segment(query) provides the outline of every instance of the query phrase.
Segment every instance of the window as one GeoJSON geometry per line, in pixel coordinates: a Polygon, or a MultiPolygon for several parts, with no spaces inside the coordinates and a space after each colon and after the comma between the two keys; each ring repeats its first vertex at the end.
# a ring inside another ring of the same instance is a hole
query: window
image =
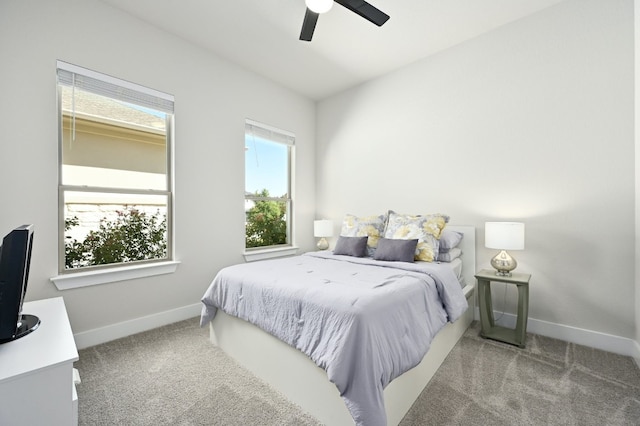
{"type": "Polygon", "coordinates": [[[271,127],[248,119],[245,125],[245,246],[248,251],[261,248],[280,248],[292,245],[292,223],[291,168],[295,137],[292,133],[271,127]]]}
{"type": "Polygon", "coordinates": [[[59,139],[59,268],[60,274],[136,264],[172,260],[172,153],[173,96],[73,65],[58,61],[57,66],[58,83],[59,139]]]}

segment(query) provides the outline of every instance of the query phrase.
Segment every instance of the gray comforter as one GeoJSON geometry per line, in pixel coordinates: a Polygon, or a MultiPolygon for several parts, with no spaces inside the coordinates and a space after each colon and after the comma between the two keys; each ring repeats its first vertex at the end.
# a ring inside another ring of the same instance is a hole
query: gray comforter
{"type": "Polygon", "coordinates": [[[448,321],[453,322],[467,309],[467,301],[453,271],[445,266],[433,263],[382,262],[370,259],[334,255],[330,252],[317,252],[295,257],[236,265],[221,269],[202,298],[201,327],[212,321],[218,309],[252,323],[306,354],[327,373],[329,380],[336,385],[356,424],[370,426],[387,424],[382,391],[392,380],[418,364],[427,352],[435,335],[448,321]]]}

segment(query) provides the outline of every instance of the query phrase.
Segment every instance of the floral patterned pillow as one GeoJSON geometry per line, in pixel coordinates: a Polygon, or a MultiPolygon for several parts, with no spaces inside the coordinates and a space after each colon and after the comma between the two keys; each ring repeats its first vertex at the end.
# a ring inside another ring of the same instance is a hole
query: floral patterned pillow
{"type": "Polygon", "coordinates": [[[415,260],[431,262],[437,259],[439,251],[439,240],[442,232],[449,220],[449,216],[441,214],[419,215],[406,215],[400,214],[390,211],[384,236],[385,238],[400,239],[418,239],[415,256],[415,260]]]}
{"type": "Polygon", "coordinates": [[[340,235],[349,237],[368,236],[367,247],[367,255],[371,257],[375,251],[379,240],[383,235],[386,224],[387,218],[386,214],[375,216],[368,216],[360,217],[350,214],[346,214],[343,221],[340,235]]]}

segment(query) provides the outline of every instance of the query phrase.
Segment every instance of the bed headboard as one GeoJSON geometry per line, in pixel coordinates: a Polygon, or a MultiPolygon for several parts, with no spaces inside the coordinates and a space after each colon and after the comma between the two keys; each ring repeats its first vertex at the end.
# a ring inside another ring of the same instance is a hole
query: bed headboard
{"type": "Polygon", "coordinates": [[[476,259],[475,250],[475,227],[471,226],[457,225],[447,225],[447,228],[465,234],[459,246],[462,251],[462,260],[463,264],[462,273],[464,280],[464,284],[473,288],[475,285],[476,259]]]}

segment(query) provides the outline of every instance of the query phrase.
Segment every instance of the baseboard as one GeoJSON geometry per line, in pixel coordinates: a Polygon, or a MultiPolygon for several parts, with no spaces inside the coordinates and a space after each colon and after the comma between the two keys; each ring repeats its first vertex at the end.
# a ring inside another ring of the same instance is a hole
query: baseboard
{"type": "Polygon", "coordinates": [[[156,328],[176,322],[199,316],[201,309],[201,302],[195,304],[186,306],[114,324],[103,327],[74,334],[76,345],[78,349],[82,349],[99,344],[114,340],[134,334],[156,328]]]}
{"type": "Polygon", "coordinates": [[[633,356],[637,366],[640,368],[640,343],[637,341],[635,341],[635,352],[633,356]]]}
{"type": "MultiPolygon", "coordinates": [[[[550,322],[529,317],[527,324],[527,332],[553,338],[622,355],[633,357],[640,366],[640,345],[635,341],[631,339],[599,332],[550,322]]],[[[495,323],[507,327],[514,328],[516,323],[516,315],[494,311],[494,318],[501,318],[495,323]]],[[[475,319],[479,320],[479,310],[476,306],[475,313],[475,319]]]]}

